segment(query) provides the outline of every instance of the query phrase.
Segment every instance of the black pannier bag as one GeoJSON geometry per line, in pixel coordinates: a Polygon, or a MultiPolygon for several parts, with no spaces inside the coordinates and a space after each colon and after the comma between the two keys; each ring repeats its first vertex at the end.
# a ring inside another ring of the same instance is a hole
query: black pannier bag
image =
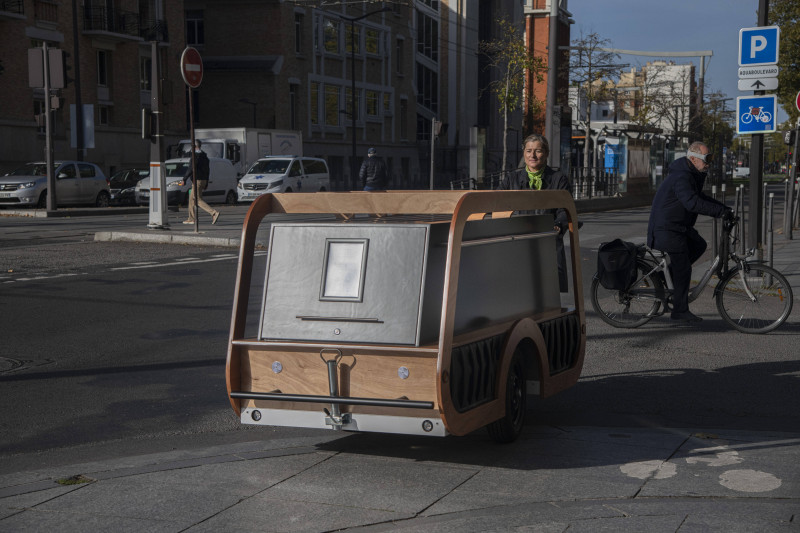
{"type": "Polygon", "coordinates": [[[624,290],[635,281],[637,273],[636,264],[637,250],[638,246],[633,243],[616,239],[609,242],[601,244],[598,250],[598,257],[597,274],[600,284],[605,288],[611,290],[624,290]]]}

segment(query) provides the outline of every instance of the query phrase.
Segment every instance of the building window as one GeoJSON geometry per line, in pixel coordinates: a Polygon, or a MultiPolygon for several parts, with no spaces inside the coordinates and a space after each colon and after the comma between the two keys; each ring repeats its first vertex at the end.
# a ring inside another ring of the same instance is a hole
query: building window
{"type": "Polygon", "coordinates": [[[109,125],[110,121],[110,110],[109,106],[101,105],[97,106],[97,121],[98,125],[109,125]]]}
{"type": "Polygon", "coordinates": [[[397,37],[395,45],[395,72],[400,75],[402,75],[405,73],[404,68],[404,39],[398,38],[397,37]]]}
{"type": "Polygon", "coordinates": [[[46,113],[45,110],[45,104],[44,100],[33,99],[34,109],[34,116],[36,120],[37,124],[37,131],[40,133],[44,133],[46,129],[45,126],[46,113]]]}
{"type": "Polygon", "coordinates": [[[435,11],[439,11],[439,4],[438,0],[421,0],[423,4],[427,5],[429,7],[435,11]]]}
{"type": "Polygon", "coordinates": [[[151,83],[152,63],[151,58],[147,57],[140,57],[140,91],[150,91],[152,87],[151,83]]]}
{"type": "Polygon", "coordinates": [[[186,43],[190,46],[202,46],[204,43],[204,14],[203,10],[188,10],[185,12],[186,24],[186,43]]]}
{"type": "Polygon", "coordinates": [[[438,113],[438,78],[436,73],[418,62],[417,65],[417,103],[435,113],[438,113]]]}
{"type": "Polygon", "coordinates": [[[323,32],[323,37],[324,49],[326,52],[338,54],[339,52],[339,26],[337,22],[327,19],[324,21],[323,32]]]}
{"type": "Polygon", "coordinates": [[[339,126],[340,96],[340,91],[339,87],[332,85],[325,85],[324,88],[325,93],[324,94],[325,102],[324,100],[325,124],[329,126],[339,126]]]}
{"type": "Polygon", "coordinates": [[[365,104],[366,102],[366,114],[373,117],[378,115],[378,92],[376,91],[367,90],[365,104]]]}
{"type": "Polygon", "coordinates": [[[295,13],[295,52],[300,55],[303,51],[303,33],[304,15],[300,13],[295,13]]]}
{"type": "Polygon", "coordinates": [[[110,52],[103,50],[97,50],[97,86],[108,87],[109,77],[108,69],[109,63],[109,58],[110,52]]]}
{"type": "Polygon", "coordinates": [[[347,30],[345,41],[346,46],[345,47],[347,53],[350,54],[350,53],[361,54],[360,46],[361,28],[357,26],[347,30]]]}
{"type": "Polygon", "coordinates": [[[401,99],[400,102],[400,110],[399,108],[400,118],[399,122],[400,128],[400,137],[403,141],[408,139],[408,123],[407,119],[408,111],[408,101],[405,99],[401,99]]]}
{"type": "Polygon", "coordinates": [[[310,87],[310,121],[312,125],[319,125],[319,82],[311,82],[310,87]]]}
{"type": "Polygon", "coordinates": [[[297,129],[297,119],[298,97],[299,87],[295,84],[291,84],[289,89],[290,109],[290,129],[295,130],[297,129]]]}
{"type": "Polygon", "coordinates": [[[434,61],[438,61],[438,45],[439,41],[438,30],[438,22],[434,19],[426,15],[419,10],[417,13],[417,52],[424,55],[434,61]]]}
{"type": "Polygon", "coordinates": [[[380,54],[379,39],[380,34],[378,30],[372,29],[365,29],[365,47],[366,53],[376,55],[380,54]]]}

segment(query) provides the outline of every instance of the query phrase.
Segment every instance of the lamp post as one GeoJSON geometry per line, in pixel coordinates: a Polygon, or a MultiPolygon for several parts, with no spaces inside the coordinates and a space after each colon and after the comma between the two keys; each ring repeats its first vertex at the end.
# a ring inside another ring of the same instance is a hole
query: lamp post
{"type": "Polygon", "coordinates": [[[242,98],[238,100],[238,101],[245,104],[252,105],[253,109],[253,128],[257,127],[256,126],[256,119],[257,115],[256,113],[257,103],[249,100],[245,98],[242,98]]]}
{"type": "Polygon", "coordinates": [[[351,191],[357,182],[356,169],[355,171],[356,161],[356,112],[355,108],[356,98],[355,71],[355,22],[356,22],[374,14],[393,10],[390,6],[384,8],[372,11],[358,17],[347,17],[339,14],[340,19],[350,22],[351,82],[351,107],[349,111],[351,119],[352,151],[351,168],[351,186],[351,191]]]}

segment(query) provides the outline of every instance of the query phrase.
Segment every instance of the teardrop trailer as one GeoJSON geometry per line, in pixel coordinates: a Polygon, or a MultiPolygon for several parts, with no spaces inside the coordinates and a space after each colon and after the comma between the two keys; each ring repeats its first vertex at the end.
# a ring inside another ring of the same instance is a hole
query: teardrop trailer
{"type": "Polygon", "coordinates": [[[576,384],[583,365],[586,338],[576,210],[568,191],[400,191],[382,192],[264,194],[249,208],[243,227],[226,366],[227,389],[232,408],[244,424],[441,436],[464,435],[485,426],[497,442],[512,442],[523,429],[528,386],[543,399],[576,384]],[[558,208],[568,211],[572,299],[564,306],[559,292],[555,248],[556,233],[550,214],[511,216],[512,212],[536,212],[558,208]],[[258,231],[270,232],[263,277],[254,278],[258,231]],[[288,214],[325,216],[280,218],[288,214]]]}

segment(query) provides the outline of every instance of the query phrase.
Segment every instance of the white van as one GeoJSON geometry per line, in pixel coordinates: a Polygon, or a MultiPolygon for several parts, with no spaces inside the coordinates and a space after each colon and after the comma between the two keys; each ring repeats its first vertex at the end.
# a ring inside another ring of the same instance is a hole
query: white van
{"type": "Polygon", "coordinates": [[[240,180],[237,189],[239,202],[249,202],[265,193],[294,192],[308,192],[325,191],[330,189],[330,180],[329,171],[326,161],[320,158],[293,156],[270,156],[257,160],[240,180]]]}
{"type": "MultiPolygon", "coordinates": [[[[220,203],[235,204],[237,200],[237,177],[235,169],[231,161],[221,158],[209,157],[209,179],[207,188],[203,193],[203,199],[209,203],[220,203]]],[[[191,158],[168,159],[163,165],[164,173],[166,177],[167,197],[167,203],[171,205],[184,205],[188,203],[191,180],[187,183],[184,177],[188,172],[191,166],[191,158]]],[[[149,205],[150,179],[143,179],[136,185],[136,201],[138,205],[149,205]]]]}

